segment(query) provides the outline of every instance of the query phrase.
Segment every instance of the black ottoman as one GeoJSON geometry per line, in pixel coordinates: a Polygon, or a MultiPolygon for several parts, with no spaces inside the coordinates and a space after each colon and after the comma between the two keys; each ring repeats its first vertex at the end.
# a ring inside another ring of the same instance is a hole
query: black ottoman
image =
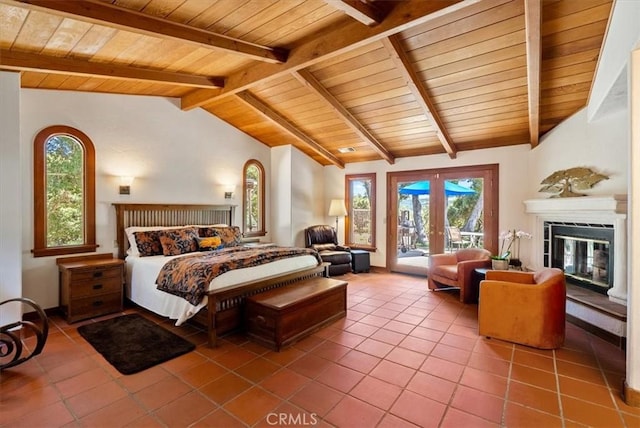
{"type": "Polygon", "coordinates": [[[359,250],[353,249],[351,251],[352,265],[352,269],[354,273],[363,272],[370,272],[370,252],[363,250],[359,250]]]}

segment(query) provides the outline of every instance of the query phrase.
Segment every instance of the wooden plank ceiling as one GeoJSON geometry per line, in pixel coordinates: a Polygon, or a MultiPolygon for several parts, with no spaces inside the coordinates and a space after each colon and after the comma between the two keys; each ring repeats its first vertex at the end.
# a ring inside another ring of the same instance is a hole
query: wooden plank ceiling
{"type": "Polygon", "coordinates": [[[380,160],[393,164],[398,157],[446,153],[454,159],[459,151],[520,144],[537,145],[541,136],[586,105],[611,12],[612,0],[431,0],[402,1],[344,0],[112,0],[94,1],[0,0],[0,69],[21,71],[22,87],[180,98],[183,110],[202,108],[271,147],[292,144],[321,164],[342,167],[347,163],[380,160]]]}

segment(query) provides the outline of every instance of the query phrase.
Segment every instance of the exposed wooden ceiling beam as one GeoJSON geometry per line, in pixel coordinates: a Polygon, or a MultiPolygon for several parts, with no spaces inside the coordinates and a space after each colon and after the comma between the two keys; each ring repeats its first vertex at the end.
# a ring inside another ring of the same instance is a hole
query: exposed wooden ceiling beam
{"type": "Polygon", "coordinates": [[[381,9],[377,8],[375,4],[369,3],[359,0],[325,0],[326,3],[335,8],[340,10],[365,25],[370,26],[378,25],[384,19],[384,15],[381,9]]]}
{"type": "MultiPolygon", "coordinates": [[[[28,8],[51,12],[55,11],[64,16],[89,22],[99,25],[105,25],[119,29],[149,36],[189,43],[205,48],[221,50],[248,57],[252,59],[272,63],[281,63],[286,62],[288,54],[286,50],[262,46],[246,42],[208,31],[163,19],[106,3],[90,0],[77,1],[73,0],[16,0],[28,8]]],[[[3,3],[16,5],[16,1],[1,0],[3,3]]]]}
{"type": "Polygon", "coordinates": [[[0,49],[0,69],[24,71],[32,71],[59,74],[65,74],[91,76],[109,79],[121,79],[137,81],[146,81],[203,88],[224,87],[224,78],[202,76],[187,74],[154,70],[130,66],[124,66],[67,58],[48,56],[32,53],[12,51],[0,49]]]}
{"type": "Polygon", "coordinates": [[[383,40],[383,43],[396,67],[401,73],[413,95],[436,131],[436,134],[444,148],[452,159],[456,158],[457,150],[435,107],[435,106],[421,80],[415,71],[407,54],[397,36],[392,36],[383,40]]]}
{"type": "Polygon", "coordinates": [[[306,134],[292,124],[286,119],[266,104],[247,91],[243,91],[235,94],[242,100],[263,116],[286,131],[305,143],[313,150],[332,164],[341,168],[345,167],[344,163],[306,134]]]}
{"type": "Polygon", "coordinates": [[[340,103],[315,77],[312,73],[304,69],[294,73],[295,77],[303,84],[312,90],[323,99],[353,131],[368,144],[373,147],[378,154],[390,164],[394,164],[395,160],[394,156],[340,103]]]}
{"type": "Polygon", "coordinates": [[[219,91],[197,90],[183,96],[181,100],[182,109],[189,110],[203,105],[217,98],[222,97],[248,89],[252,86],[269,79],[277,78],[379,40],[408,29],[457,12],[464,13],[464,9],[483,0],[423,0],[421,1],[407,1],[399,2],[380,25],[373,27],[366,27],[357,22],[335,27],[334,31],[329,31],[291,50],[287,62],[283,64],[260,64],[227,76],[224,89],[219,91]]]}
{"type": "Polygon", "coordinates": [[[525,21],[527,64],[528,97],[529,119],[530,141],[532,148],[539,144],[540,99],[541,59],[541,0],[524,0],[525,8],[525,21]]]}

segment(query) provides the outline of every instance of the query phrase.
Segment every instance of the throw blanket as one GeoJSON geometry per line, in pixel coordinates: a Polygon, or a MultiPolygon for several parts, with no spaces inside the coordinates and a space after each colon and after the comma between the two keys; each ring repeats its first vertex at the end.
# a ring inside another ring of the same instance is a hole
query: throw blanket
{"type": "Polygon", "coordinates": [[[198,305],[208,290],[210,282],[216,277],[230,270],[256,266],[278,260],[301,255],[313,255],[321,264],[321,260],[316,250],[310,248],[276,247],[253,249],[237,246],[209,252],[196,253],[170,260],[162,267],[156,281],[157,289],[183,298],[193,305],[198,305]]]}

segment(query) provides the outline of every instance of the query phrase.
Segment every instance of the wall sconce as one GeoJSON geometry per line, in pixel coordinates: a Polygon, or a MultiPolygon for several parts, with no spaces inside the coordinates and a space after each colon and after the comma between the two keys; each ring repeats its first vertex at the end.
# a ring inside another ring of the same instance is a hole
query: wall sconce
{"type": "Polygon", "coordinates": [[[130,195],[130,188],[134,178],[133,176],[122,176],[118,179],[120,179],[119,194],[122,195],[130,195]]]}
{"type": "Polygon", "coordinates": [[[224,198],[227,199],[233,199],[235,190],[235,186],[225,186],[224,191],[224,198]]]}

